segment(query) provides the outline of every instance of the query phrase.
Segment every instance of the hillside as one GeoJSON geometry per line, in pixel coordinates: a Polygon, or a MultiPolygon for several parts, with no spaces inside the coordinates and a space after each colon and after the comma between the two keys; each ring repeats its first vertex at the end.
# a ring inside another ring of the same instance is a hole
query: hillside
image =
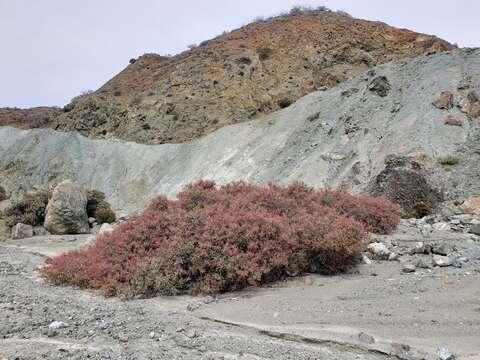
{"type": "Polygon", "coordinates": [[[34,108],[25,109],[11,108],[0,108],[0,126],[10,126],[24,129],[31,128],[40,128],[49,127],[53,118],[54,118],[60,113],[60,109],[52,107],[36,107],[34,108]]]}
{"type": "Polygon", "coordinates": [[[373,66],[393,60],[449,50],[454,46],[433,36],[429,36],[402,29],[397,29],[382,23],[355,19],[341,13],[326,11],[304,11],[256,22],[206,42],[191,50],[173,57],[164,57],[153,54],[144,54],[94,93],[75,100],[64,108],[64,113],[52,119],[53,128],[65,131],[77,131],[81,134],[95,138],[117,138],[150,144],[182,142],[205,135],[223,126],[245,121],[286,107],[301,97],[318,89],[329,88],[373,66]]]}
{"type": "Polygon", "coordinates": [[[411,212],[416,202],[423,202],[432,208],[445,200],[461,201],[480,192],[479,174],[480,103],[474,92],[480,92],[480,49],[468,49],[398,61],[378,66],[330,89],[309,94],[287,108],[252,121],[224,127],[202,138],[180,144],[168,144],[151,146],[115,140],[90,140],[74,132],[64,133],[42,129],[25,131],[6,127],[0,129],[0,182],[12,192],[50,185],[66,178],[72,178],[87,187],[103,190],[118,210],[128,211],[139,209],[154,195],[164,193],[173,198],[186,184],[199,179],[211,179],[221,183],[237,180],[245,180],[252,183],[287,183],[298,179],[319,188],[326,186],[345,186],[355,192],[369,191],[386,195],[402,204],[406,212],[411,212]],[[447,155],[459,161],[456,165],[441,164],[442,157],[447,155]],[[443,105],[438,102],[439,98],[446,101],[443,105]]]}

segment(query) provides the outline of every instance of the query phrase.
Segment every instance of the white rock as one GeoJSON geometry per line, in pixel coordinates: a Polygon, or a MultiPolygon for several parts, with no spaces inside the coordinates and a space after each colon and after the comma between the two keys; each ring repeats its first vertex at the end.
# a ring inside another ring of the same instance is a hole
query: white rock
{"type": "Polygon", "coordinates": [[[49,324],[49,329],[59,329],[63,328],[68,327],[68,326],[69,325],[62,321],[53,321],[53,322],[49,324]]]}
{"type": "Polygon", "coordinates": [[[447,256],[435,255],[433,257],[433,264],[440,267],[446,267],[451,265],[452,264],[452,260],[447,256]]]}
{"type": "Polygon", "coordinates": [[[387,260],[389,257],[391,252],[390,251],[386,246],[385,244],[379,242],[375,242],[370,244],[369,244],[367,248],[368,250],[375,258],[380,259],[387,260]]]}
{"type": "Polygon", "coordinates": [[[105,223],[103,223],[100,228],[99,231],[99,235],[109,232],[113,231],[114,229],[114,228],[111,224],[105,223]]]}
{"type": "Polygon", "coordinates": [[[449,231],[451,230],[451,226],[447,223],[443,222],[437,222],[432,225],[433,229],[434,229],[438,231],[449,231]]]}

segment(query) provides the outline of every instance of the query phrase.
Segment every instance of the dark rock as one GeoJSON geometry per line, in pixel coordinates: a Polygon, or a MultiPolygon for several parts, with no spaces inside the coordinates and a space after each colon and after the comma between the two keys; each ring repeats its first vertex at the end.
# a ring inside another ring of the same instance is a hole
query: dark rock
{"type": "Polygon", "coordinates": [[[388,80],[385,76],[379,76],[374,79],[369,83],[368,88],[371,91],[382,97],[386,97],[391,89],[391,86],[388,80]]]}
{"type": "Polygon", "coordinates": [[[469,230],[470,233],[480,236],[480,224],[475,224],[477,225],[473,225],[469,230]]]}

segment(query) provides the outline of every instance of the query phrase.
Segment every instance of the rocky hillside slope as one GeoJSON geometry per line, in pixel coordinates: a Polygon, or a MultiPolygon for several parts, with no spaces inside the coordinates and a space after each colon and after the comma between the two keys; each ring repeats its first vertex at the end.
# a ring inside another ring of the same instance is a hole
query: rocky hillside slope
{"type": "Polygon", "coordinates": [[[214,180],[220,183],[243,179],[256,183],[275,182],[284,183],[299,179],[317,187],[330,186],[346,186],[356,192],[367,190],[377,193],[384,193],[403,204],[406,211],[414,211],[418,202],[434,207],[443,200],[463,201],[466,197],[480,193],[480,103],[474,92],[480,92],[480,49],[454,51],[384,64],[325,91],[318,91],[302,98],[287,108],[258,119],[225,127],[199,139],[180,144],[146,145],[116,140],[91,140],[74,132],[64,133],[48,129],[22,130],[6,127],[0,128],[0,181],[13,193],[33,187],[43,187],[69,177],[88,187],[104,191],[116,209],[128,211],[137,209],[155,194],[164,193],[172,197],[186,184],[201,178],[214,180]]]}
{"type": "Polygon", "coordinates": [[[117,138],[150,144],[182,142],[205,135],[223,126],[248,120],[262,114],[267,114],[285,107],[305,95],[323,87],[331,87],[370,67],[393,60],[452,49],[452,45],[435,37],[391,27],[383,23],[360,20],[338,13],[327,11],[297,11],[290,14],[254,23],[203,43],[198,47],[174,57],[164,57],[153,54],[146,54],[135,61],[94,93],[77,99],[65,107],[65,112],[54,118],[52,127],[59,130],[76,131],[83,135],[96,138],[117,138]]]}
{"type": "Polygon", "coordinates": [[[24,129],[33,128],[42,128],[51,126],[51,122],[60,112],[60,108],[50,107],[37,107],[26,109],[12,108],[0,108],[0,126],[10,126],[24,129]]]}

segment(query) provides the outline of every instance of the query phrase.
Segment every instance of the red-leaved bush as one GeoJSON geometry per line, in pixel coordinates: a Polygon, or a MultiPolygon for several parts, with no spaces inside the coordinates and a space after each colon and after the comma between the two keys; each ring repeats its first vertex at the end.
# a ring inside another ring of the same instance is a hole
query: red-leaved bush
{"type": "Polygon", "coordinates": [[[213,182],[201,181],[187,187],[178,196],[178,200],[172,201],[162,196],[157,198],[138,216],[122,223],[112,232],[104,234],[90,247],[53,258],[40,270],[43,276],[56,284],[67,284],[102,290],[106,295],[147,296],[162,294],[225,292],[277,280],[292,274],[311,272],[330,274],[344,271],[356,264],[364,247],[363,240],[367,231],[386,233],[393,229],[399,220],[398,209],[385,199],[351,195],[342,190],[330,190],[316,191],[299,182],[286,187],[271,185],[260,187],[239,182],[217,187],[213,182]]]}

